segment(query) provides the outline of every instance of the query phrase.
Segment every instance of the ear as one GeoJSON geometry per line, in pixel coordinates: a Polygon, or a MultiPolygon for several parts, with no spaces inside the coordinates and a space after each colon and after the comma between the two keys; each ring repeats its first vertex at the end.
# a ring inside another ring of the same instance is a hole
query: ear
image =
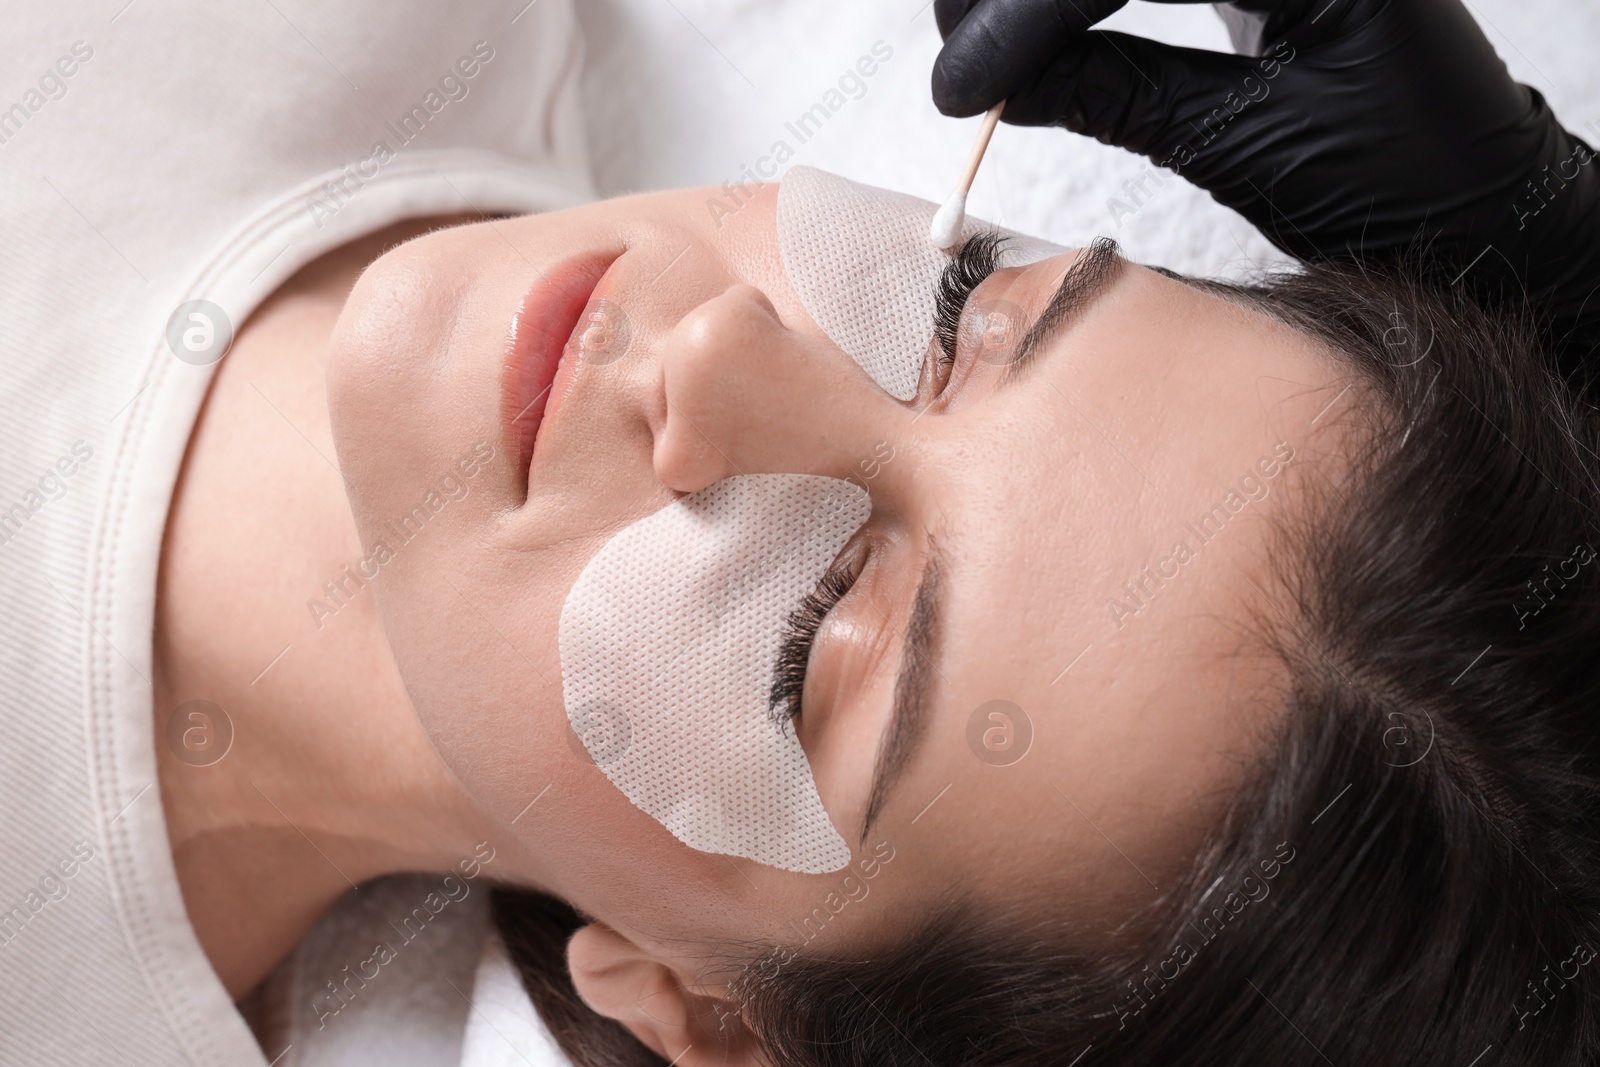
{"type": "Polygon", "coordinates": [[[669,963],[654,956],[620,934],[598,923],[579,928],[567,945],[568,966],[577,993],[592,1010],[621,1024],[638,1040],[675,1067],[758,1067],[764,1062],[757,1052],[754,1039],[738,1015],[737,1006],[722,998],[691,989],[669,963]]]}

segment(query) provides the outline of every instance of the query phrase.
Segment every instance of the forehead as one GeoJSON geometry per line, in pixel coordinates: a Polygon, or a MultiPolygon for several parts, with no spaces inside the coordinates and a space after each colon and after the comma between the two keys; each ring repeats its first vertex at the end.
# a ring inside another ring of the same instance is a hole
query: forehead
{"type": "Polygon", "coordinates": [[[1269,720],[1283,668],[1251,650],[1251,619],[1273,613],[1276,521],[1297,504],[1299,473],[1321,446],[1312,443],[1316,413],[1340,389],[1338,364],[1313,342],[1259,313],[1131,264],[1015,385],[949,416],[950,484],[938,505],[949,553],[939,752],[925,772],[971,790],[968,804],[1050,824],[1035,840],[1054,840],[1079,866],[1086,849],[1099,878],[1110,872],[1137,886],[1175,855],[1174,842],[1192,838],[1269,720]],[[1005,714],[1032,733],[1031,750],[1012,766],[999,767],[981,750],[986,707],[998,699],[1015,706],[1005,714]]]}

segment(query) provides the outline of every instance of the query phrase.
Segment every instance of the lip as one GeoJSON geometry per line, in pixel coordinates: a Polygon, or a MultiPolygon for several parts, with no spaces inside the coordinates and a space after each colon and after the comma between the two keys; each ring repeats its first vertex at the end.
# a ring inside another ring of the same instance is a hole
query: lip
{"type": "Polygon", "coordinates": [[[620,252],[575,255],[546,271],[524,296],[513,318],[501,379],[502,430],[508,454],[518,456],[519,470],[528,472],[539,431],[554,396],[557,374],[562,368],[564,352],[569,348],[582,322],[584,312],[600,282],[620,252]]]}

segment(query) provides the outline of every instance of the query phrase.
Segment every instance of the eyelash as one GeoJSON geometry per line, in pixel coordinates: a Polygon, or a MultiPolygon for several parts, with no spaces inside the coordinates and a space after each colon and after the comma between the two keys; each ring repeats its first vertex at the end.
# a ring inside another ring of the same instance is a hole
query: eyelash
{"type": "Polygon", "coordinates": [[[941,370],[953,364],[957,354],[961,316],[973,291],[999,268],[1005,238],[992,229],[978,233],[964,243],[941,274],[936,294],[935,315],[935,333],[941,352],[938,364],[941,370]]]}
{"type": "Polygon", "coordinates": [[[786,621],[784,639],[780,648],[768,700],[769,717],[783,729],[787,729],[794,718],[800,714],[805,682],[812,645],[824,620],[854,584],[856,576],[850,558],[841,557],[833,563],[786,621]]]}
{"type": "MultiPolygon", "coordinates": [[[[786,622],[768,699],[769,718],[782,729],[787,730],[800,713],[811,650],[822,623],[853,586],[855,578],[848,560],[836,560],[786,622]]],[[[941,274],[935,296],[935,332],[941,351],[939,365],[941,369],[953,364],[956,357],[961,315],[973,291],[999,268],[1005,238],[993,230],[978,233],[964,243],[941,274]]]]}

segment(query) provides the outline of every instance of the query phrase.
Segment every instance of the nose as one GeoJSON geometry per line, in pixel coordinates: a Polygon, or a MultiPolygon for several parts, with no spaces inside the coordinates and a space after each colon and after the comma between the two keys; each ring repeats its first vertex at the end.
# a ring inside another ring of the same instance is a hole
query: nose
{"type": "Polygon", "coordinates": [[[658,350],[667,411],[654,439],[653,464],[660,481],[678,492],[694,492],[733,474],[806,473],[848,478],[882,454],[882,443],[911,419],[910,413],[885,393],[847,355],[821,337],[789,329],[763,291],[740,283],[694,309],[663,339],[658,350]]]}

